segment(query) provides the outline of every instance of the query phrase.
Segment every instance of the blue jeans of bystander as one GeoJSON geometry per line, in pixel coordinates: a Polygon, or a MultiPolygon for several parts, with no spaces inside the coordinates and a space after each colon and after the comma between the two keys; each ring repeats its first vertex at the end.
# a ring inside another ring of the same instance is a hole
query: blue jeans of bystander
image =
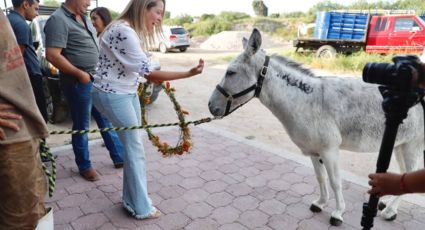
{"type": "MultiPolygon", "coordinates": [[[[152,202],[148,195],[147,187],[146,168],[146,162],[141,130],[130,130],[117,132],[124,146],[125,151],[124,160],[123,189],[123,205],[135,218],[140,219],[148,217],[156,209],[152,206],[152,202]]],[[[137,94],[120,94],[106,93],[93,87],[92,92],[93,103],[96,107],[102,113],[111,121],[114,126],[126,127],[131,126],[141,126],[141,114],[139,100],[137,94]]]]}
{"type": "MultiPolygon", "coordinates": [[[[73,124],[72,127],[73,130],[84,130],[89,129],[90,123],[90,115],[92,111],[92,102],[90,93],[93,84],[90,82],[87,84],[76,83],[72,84],[70,83],[62,84],[62,88],[70,110],[73,124]]],[[[74,134],[72,137],[72,145],[75,156],[75,160],[80,172],[84,172],[92,167],[89,155],[88,142],[88,134],[74,134]]],[[[110,153],[111,158],[114,164],[122,163],[123,147],[115,131],[101,133],[105,143],[105,144],[110,153]]],[[[97,111],[93,109],[93,116],[100,128],[112,127],[110,122],[97,111]]]]}

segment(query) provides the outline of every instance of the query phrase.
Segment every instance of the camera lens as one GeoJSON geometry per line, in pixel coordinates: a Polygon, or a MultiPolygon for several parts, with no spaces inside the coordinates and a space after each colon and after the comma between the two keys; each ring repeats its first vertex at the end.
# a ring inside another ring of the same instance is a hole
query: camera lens
{"type": "Polygon", "coordinates": [[[371,62],[366,64],[363,70],[363,80],[364,82],[373,83],[384,85],[392,85],[394,79],[393,72],[394,74],[396,69],[394,64],[382,63],[375,63],[371,62]]]}

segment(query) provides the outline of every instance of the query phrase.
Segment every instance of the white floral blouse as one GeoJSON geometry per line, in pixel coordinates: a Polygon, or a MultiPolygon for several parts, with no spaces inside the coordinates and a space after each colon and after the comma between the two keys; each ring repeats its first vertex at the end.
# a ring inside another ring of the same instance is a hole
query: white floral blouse
{"type": "Polygon", "coordinates": [[[99,60],[97,64],[97,69],[94,78],[93,86],[100,90],[110,93],[123,94],[132,94],[136,93],[139,84],[144,76],[150,74],[152,70],[149,59],[143,50],[141,41],[134,29],[132,29],[128,23],[124,21],[118,21],[107,29],[101,37],[100,40],[99,60]]]}

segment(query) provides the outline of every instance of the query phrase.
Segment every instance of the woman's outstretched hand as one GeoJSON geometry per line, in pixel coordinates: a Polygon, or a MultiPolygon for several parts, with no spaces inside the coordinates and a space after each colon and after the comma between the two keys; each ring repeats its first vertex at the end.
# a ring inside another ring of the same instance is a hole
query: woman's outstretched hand
{"type": "Polygon", "coordinates": [[[204,66],[204,60],[202,59],[200,59],[198,64],[197,66],[192,68],[189,72],[191,76],[192,76],[202,73],[204,66]]]}

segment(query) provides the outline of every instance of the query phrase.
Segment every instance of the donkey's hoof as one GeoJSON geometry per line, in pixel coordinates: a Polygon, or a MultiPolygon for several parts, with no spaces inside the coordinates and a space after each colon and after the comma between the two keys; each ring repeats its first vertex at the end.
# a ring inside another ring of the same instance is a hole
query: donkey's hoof
{"type": "Polygon", "coordinates": [[[334,217],[331,217],[330,222],[331,225],[334,226],[341,226],[343,222],[343,221],[334,217]]]}
{"type": "Polygon", "coordinates": [[[310,208],[310,212],[311,211],[315,213],[317,213],[322,211],[322,209],[314,204],[311,204],[310,208]]]}
{"type": "Polygon", "coordinates": [[[378,210],[381,211],[386,208],[386,204],[383,202],[379,202],[378,205],[378,210]]]}
{"type": "Polygon", "coordinates": [[[397,214],[395,214],[389,217],[390,218],[385,218],[386,221],[393,221],[397,218],[397,214]]]}

